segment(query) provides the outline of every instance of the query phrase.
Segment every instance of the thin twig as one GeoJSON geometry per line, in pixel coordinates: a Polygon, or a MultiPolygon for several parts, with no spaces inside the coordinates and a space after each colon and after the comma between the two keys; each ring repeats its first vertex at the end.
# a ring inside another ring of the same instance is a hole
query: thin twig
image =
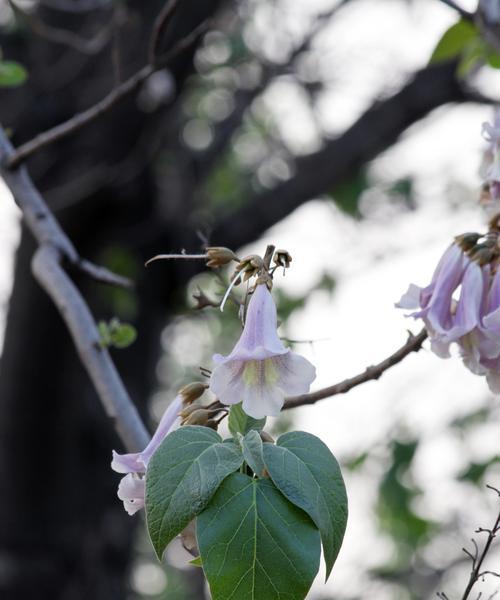
{"type": "Polygon", "coordinates": [[[101,347],[99,333],[95,322],[81,294],[63,269],[62,264],[65,259],[100,280],[112,279],[115,284],[117,276],[80,258],[75,248],[54,217],[36,188],[24,167],[11,171],[5,167],[13,149],[3,129],[0,126],[0,173],[22,211],[25,222],[39,244],[39,249],[36,253],[32,265],[34,275],[53,300],[69,328],[83,364],[94,384],[107,413],[113,419],[114,424],[124,443],[129,451],[138,451],[147,444],[149,437],[147,431],[126,391],[124,386],[108,353],[101,347]]]}
{"type": "Polygon", "coordinates": [[[12,0],[8,0],[8,3],[16,15],[27,23],[34,33],[51,42],[69,47],[83,54],[91,55],[99,53],[110,40],[114,25],[115,17],[113,16],[110,23],[105,26],[93,38],[85,38],[69,30],[53,27],[47,24],[34,13],[30,13],[18,5],[12,0]]]}
{"type": "Polygon", "coordinates": [[[149,63],[153,66],[157,60],[158,51],[162,36],[175,13],[179,3],[179,0],[167,0],[163,8],[157,17],[154,23],[148,53],[149,63]]]}
{"type": "Polygon", "coordinates": [[[185,254],[181,253],[179,254],[163,254],[157,255],[146,261],[145,266],[147,266],[153,262],[159,260],[177,260],[181,259],[188,260],[208,260],[208,254],[185,254]]]}
{"type": "Polygon", "coordinates": [[[474,13],[468,11],[460,6],[453,0],[439,0],[444,4],[445,4],[453,9],[460,14],[460,16],[464,19],[469,21],[473,21],[474,17],[474,13]]]}
{"type": "Polygon", "coordinates": [[[320,400],[339,394],[345,393],[357,386],[368,381],[377,379],[386,371],[403,360],[407,356],[413,352],[419,351],[428,335],[424,328],[421,332],[416,335],[410,334],[407,342],[393,354],[378,364],[367,368],[364,372],[328,387],[309,393],[287,398],[284,405],[284,409],[290,409],[300,406],[313,404],[320,400]]]}
{"type": "MultiPolygon", "coordinates": [[[[474,552],[472,553],[464,549],[464,552],[472,559],[472,567],[468,583],[465,589],[461,600],[467,600],[474,586],[478,580],[486,575],[492,575],[500,577],[498,573],[489,570],[481,571],[482,565],[486,557],[497,534],[500,530],[500,513],[499,511],[494,525],[491,529],[479,528],[475,531],[482,533],[484,532],[488,534],[487,539],[482,552],[480,552],[477,543],[474,539],[472,541],[474,545],[474,552]]],[[[500,495],[499,491],[491,485],[486,487],[495,491],[500,495]]]]}
{"type": "Polygon", "coordinates": [[[19,147],[11,154],[7,164],[8,168],[13,169],[34,153],[78,130],[108,111],[116,104],[138,88],[147,79],[155,72],[165,66],[173,58],[192,44],[206,29],[208,25],[208,20],[198,26],[182,39],[169,51],[165,53],[155,65],[146,65],[118,86],[93,106],[75,115],[66,121],[39,134],[19,147]]]}

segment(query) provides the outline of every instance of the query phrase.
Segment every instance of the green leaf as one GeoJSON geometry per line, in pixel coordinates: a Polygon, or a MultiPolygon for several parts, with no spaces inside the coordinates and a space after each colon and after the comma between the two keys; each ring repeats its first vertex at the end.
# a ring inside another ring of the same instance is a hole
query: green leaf
{"type": "Polygon", "coordinates": [[[137,331],[131,324],[123,323],[118,319],[114,318],[108,323],[102,320],[97,324],[101,339],[101,345],[104,347],[108,347],[112,346],[121,349],[128,347],[134,342],[137,336],[137,331]]]}
{"type": "Polygon", "coordinates": [[[146,514],[148,530],[154,548],[160,560],[168,543],[186,527],[193,518],[203,510],[216,490],[224,479],[239,468],[243,462],[243,457],[236,444],[222,443],[222,439],[214,430],[197,426],[184,426],[168,435],[154,454],[148,466],[146,477],[146,514]]]}
{"type": "Polygon", "coordinates": [[[326,578],[329,576],[343,541],[347,520],[348,507],[345,487],[339,466],[334,456],[323,442],[313,435],[303,432],[290,432],[280,437],[275,445],[264,443],[264,459],[267,470],[276,486],[290,501],[304,510],[312,519],[320,531],[321,535],[326,566],[326,578]]]}
{"type": "Polygon", "coordinates": [[[201,556],[199,556],[195,558],[192,560],[188,563],[194,566],[202,567],[202,561],[201,556]]]}
{"type": "Polygon", "coordinates": [[[222,484],[206,509],[197,517],[197,536],[205,574],[210,585],[213,600],[304,600],[319,568],[320,548],[319,533],[309,517],[301,510],[287,501],[268,479],[253,479],[243,474],[236,473],[227,478],[222,484]]]}
{"type": "Polygon", "coordinates": [[[247,433],[245,437],[241,439],[241,443],[243,454],[245,460],[257,477],[262,477],[265,470],[266,469],[263,457],[263,445],[262,440],[258,432],[254,430],[252,430],[247,433]]]}
{"type": "Polygon", "coordinates": [[[15,87],[24,83],[27,78],[27,72],[24,67],[17,62],[11,61],[0,60],[0,87],[15,87]]]}
{"type": "Polygon", "coordinates": [[[228,421],[228,428],[234,437],[238,433],[245,435],[251,430],[262,430],[266,423],[266,419],[255,419],[248,416],[243,410],[242,403],[231,406],[228,421]]]}
{"type": "Polygon", "coordinates": [[[135,328],[130,324],[122,323],[118,323],[111,331],[111,344],[115,347],[120,349],[125,348],[131,345],[135,340],[137,336],[137,332],[135,328]]]}
{"type": "Polygon", "coordinates": [[[436,63],[451,59],[458,56],[470,42],[480,35],[476,27],[468,21],[460,20],[445,32],[436,46],[432,54],[429,63],[436,63]]]}

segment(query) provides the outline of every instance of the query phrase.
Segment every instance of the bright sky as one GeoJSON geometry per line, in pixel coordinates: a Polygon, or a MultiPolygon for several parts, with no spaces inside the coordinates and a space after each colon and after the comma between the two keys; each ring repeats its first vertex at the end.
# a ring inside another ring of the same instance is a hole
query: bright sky
{"type": "MultiPolygon", "coordinates": [[[[405,341],[407,327],[418,328],[393,307],[410,282],[426,284],[438,259],[455,234],[482,227],[482,216],[474,205],[479,181],[476,174],[482,146],[480,124],[491,116],[485,107],[459,107],[437,111],[376,162],[371,172],[381,183],[409,175],[415,177],[419,212],[388,212],[382,203],[379,218],[358,223],[341,214],[332,204],[317,200],[306,205],[270,231],[254,248],[260,252],[268,241],[291,251],[293,264],[285,279],[275,282],[291,293],[307,290],[325,268],[340,282],[333,296],[321,290],[312,294],[305,310],[295,315],[288,327],[293,338],[326,340],[298,349],[317,365],[318,377],[314,387],[322,387],[357,373],[388,355],[405,341]]],[[[366,449],[377,455],[377,444],[405,430],[419,434],[424,439],[416,458],[416,477],[424,492],[417,508],[436,519],[448,520],[454,515],[471,530],[492,518],[476,494],[470,493],[464,507],[464,487],[453,484],[453,477],[473,456],[478,460],[498,451],[498,426],[492,423],[464,442],[444,430],[451,419],[491,400],[485,381],[464,369],[457,357],[444,362],[426,350],[408,358],[377,381],[296,413],[296,425],[321,437],[342,461],[366,449]]],[[[316,147],[318,122],[333,134],[352,122],[369,102],[389,84],[396,86],[404,74],[424,65],[441,32],[455,20],[454,13],[435,0],[420,0],[410,4],[388,0],[358,0],[318,41],[318,69],[332,80],[322,97],[317,118],[300,105],[291,84],[285,81],[274,87],[266,97],[266,106],[282,119],[280,126],[290,146],[300,152],[316,147]],[[390,72],[391,82],[381,76],[390,72]]],[[[380,462],[377,458],[363,476],[346,474],[351,513],[345,543],[327,588],[319,576],[313,588],[315,592],[382,600],[396,599],[387,588],[367,589],[363,571],[390,556],[391,548],[376,530],[372,513],[380,462]]],[[[6,303],[11,285],[13,252],[18,240],[18,213],[7,193],[0,192],[0,306],[6,303]]],[[[300,32],[306,15],[329,6],[327,0],[284,0],[277,5],[287,7],[287,27],[300,32]]],[[[273,9],[264,7],[255,28],[269,31],[273,9]]],[[[448,552],[459,554],[466,540],[458,538],[448,552]]],[[[465,572],[445,590],[453,597],[455,583],[460,588],[465,572]]],[[[269,53],[278,52],[269,36],[269,53]]],[[[0,339],[4,313],[0,312],[0,339]]],[[[480,589],[493,589],[494,581],[480,589]]],[[[465,7],[475,4],[463,1],[465,7]]]]}

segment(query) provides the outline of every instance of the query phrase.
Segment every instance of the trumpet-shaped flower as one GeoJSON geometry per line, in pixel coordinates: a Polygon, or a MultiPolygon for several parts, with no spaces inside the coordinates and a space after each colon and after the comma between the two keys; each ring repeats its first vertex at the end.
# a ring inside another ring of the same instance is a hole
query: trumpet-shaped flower
{"type": "Polygon", "coordinates": [[[283,405],[285,396],[306,393],[315,377],[315,367],[307,360],[284,346],[277,333],[277,316],[275,302],[265,284],[259,284],[249,302],[244,330],[229,356],[214,355],[216,365],[211,376],[210,388],[223,404],[230,405],[242,402],[244,411],[253,418],[261,418],[278,415],[283,405]]]}
{"type": "Polygon", "coordinates": [[[125,509],[129,515],[133,515],[144,506],[145,489],[144,476],[150,459],[168,433],[180,426],[181,419],[178,415],[182,408],[183,402],[183,395],[178,395],[167,408],[150,442],[142,452],[125,454],[119,454],[113,450],[113,457],[110,468],[119,473],[126,474],[122,479],[118,487],[118,498],[123,501],[125,509]]]}
{"type": "Polygon", "coordinates": [[[432,350],[442,358],[450,357],[449,348],[451,343],[456,342],[464,363],[473,373],[486,377],[490,389],[495,393],[500,393],[500,271],[493,268],[491,264],[481,264],[480,258],[485,255],[477,252],[475,245],[469,252],[476,258],[470,258],[465,251],[454,243],[444,254],[436,269],[431,283],[424,289],[412,284],[407,292],[396,306],[409,309],[414,308],[421,309],[408,315],[423,320],[428,331],[432,350]],[[460,288],[458,299],[453,298],[460,288]]]}

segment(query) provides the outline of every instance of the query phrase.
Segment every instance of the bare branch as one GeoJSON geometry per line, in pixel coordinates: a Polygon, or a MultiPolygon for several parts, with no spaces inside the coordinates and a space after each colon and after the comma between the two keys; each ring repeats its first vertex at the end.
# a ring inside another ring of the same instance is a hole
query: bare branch
{"type": "Polygon", "coordinates": [[[163,8],[157,17],[154,23],[148,53],[149,63],[153,65],[156,63],[157,59],[158,51],[162,35],[170,22],[179,4],[179,0],[167,0],[163,8]]]}
{"type": "MultiPolygon", "coordinates": [[[[499,577],[498,573],[489,570],[481,571],[482,565],[488,553],[500,527],[500,513],[499,511],[494,526],[490,529],[480,528],[476,531],[488,533],[488,536],[485,545],[481,553],[474,538],[472,541],[475,549],[474,556],[466,551],[466,553],[473,557],[472,568],[468,583],[461,599],[462,600],[467,600],[474,586],[478,580],[486,575],[492,575],[499,577]]],[[[487,485],[487,487],[498,493],[497,489],[487,485]]]]}
{"type": "Polygon", "coordinates": [[[411,353],[419,351],[427,337],[427,333],[425,329],[416,335],[410,334],[407,342],[394,353],[377,365],[369,367],[362,373],[351,378],[346,379],[334,385],[306,394],[287,398],[284,405],[284,409],[290,409],[300,406],[313,404],[320,400],[339,394],[345,393],[357,386],[368,381],[377,379],[386,371],[403,360],[411,353]]]}
{"type": "Polygon", "coordinates": [[[107,95],[91,107],[75,115],[66,121],[46,131],[39,134],[19,147],[11,154],[7,164],[8,168],[13,169],[34,153],[78,130],[108,111],[117,103],[139,88],[142,83],[158,70],[164,67],[173,58],[192,44],[207,27],[209,22],[205,21],[198,26],[176,44],[171,50],[167,52],[153,65],[146,65],[122,83],[116,87],[107,95]]]}
{"type": "Polygon", "coordinates": [[[98,330],[89,310],[80,293],[61,266],[64,259],[100,280],[116,283],[117,276],[80,258],[73,245],[49,210],[40,194],[33,184],[24,166],[12,171],[5,167],[14,151],[4,131],[0,127],[0,174],[16,199],[28,227],[40,245],[32,264],[34,275],[53,300],[67,324],[84,365],[96,388],[107,413],[114,421],[115,426],[124,443],[130,451],[138,451],[146,445],[149,437],[147,431],[130,399],[107,351],[101,348],[98,330]]]}

